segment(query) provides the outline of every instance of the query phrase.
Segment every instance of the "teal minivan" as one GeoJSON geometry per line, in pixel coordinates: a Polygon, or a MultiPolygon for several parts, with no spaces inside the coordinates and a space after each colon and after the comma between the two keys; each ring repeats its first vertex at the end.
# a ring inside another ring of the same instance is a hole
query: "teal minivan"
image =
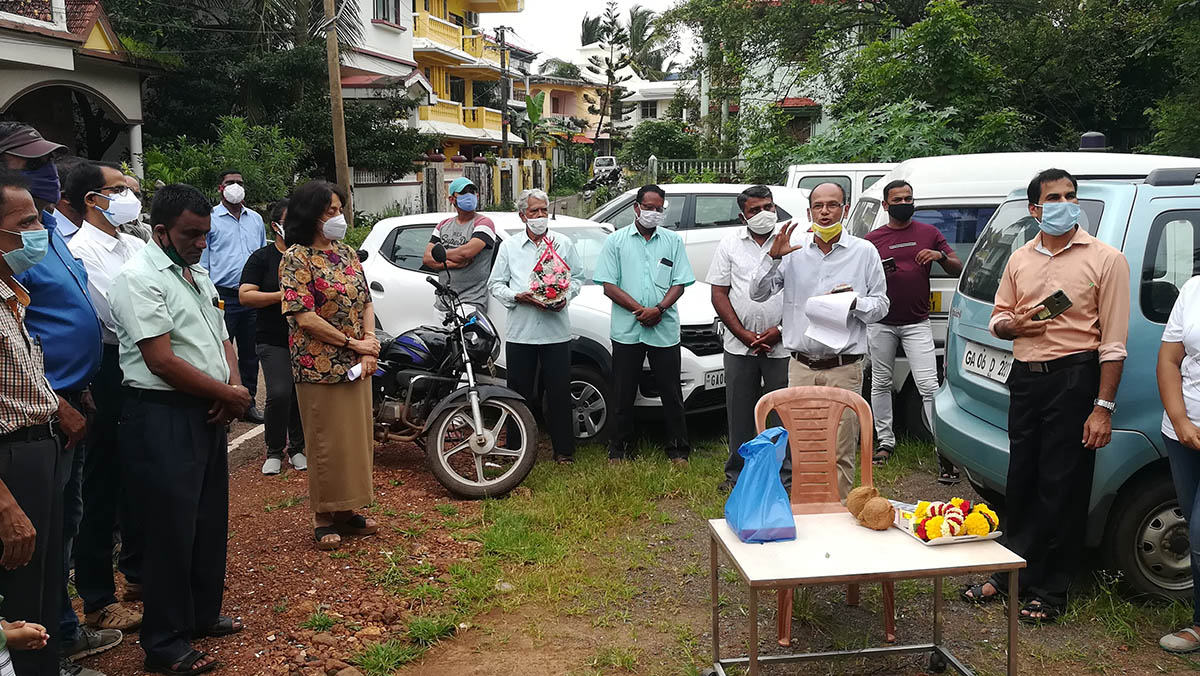
{"type": "MultiPolygon", "coordinates": [[[[1188,533],[1184,515],[1178,507],[1160,430],[1162,410],[1157,391],[1156,360],[1163,329],[1182,284],[1200,270],[1200,168],[1161,169],[1151,172],[1143,182],[1081,181],[1078,193],[1088,232],[1124,252],[1131,269],[1131,311],[1127,359],[1117,399],[1111,443],[1097,453],[1086,543],[1104,554],[1104,565],[1123,571],[1125,580],[1138,592],[1190,599],[1191,585],[1188,533]]],[[[996,338],[987,330],[996,291],[1010,255],[1037,234],[1038,225],[1028,214],[1025,186],[1018,187],[996,211],[968,257],[949,314],[945,379],[935,398],[934,433],[939,450],[965,470],[966,477],[981,496],[1002,506],[1008,465],[1007,417],[1009,392],[1005,382],[1012,360],[1011,342],[996,338]]]]}

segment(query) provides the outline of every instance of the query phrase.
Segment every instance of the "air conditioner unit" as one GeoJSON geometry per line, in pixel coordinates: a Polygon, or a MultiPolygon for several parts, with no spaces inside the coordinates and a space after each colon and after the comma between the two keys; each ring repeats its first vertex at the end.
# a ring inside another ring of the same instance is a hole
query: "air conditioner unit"
{"type": "Polygon", "coordinates": [[[472,27],[478,27],[480,22],[479,17],[479,12],[468,11],[464,14],[466,14],[466,23],[472,27]]]}

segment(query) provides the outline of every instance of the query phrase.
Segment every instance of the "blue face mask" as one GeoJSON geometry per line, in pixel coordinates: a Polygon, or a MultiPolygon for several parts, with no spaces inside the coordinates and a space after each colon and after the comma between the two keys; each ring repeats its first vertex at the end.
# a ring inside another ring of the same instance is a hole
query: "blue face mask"
{"type": "Polygon", "coordinates": [[[460,193],[456,198],[456,204],[459,209],[468,212],[474,212],[478,206],[478,198],[476,194],[468,193],[460,193]]]}
{"type": "Polygon", "coordinates": [[[1053,236],[1062,235],[1069,231],[1079,222],[1081,211],[1080,206],[1072,202],[1053,202],[1042,204],[1043,216],[1039,223],[1040,229],[1046,234],[1053,236]]]}
{"type": "Polygon", "coordinates": [[[30,181],[30,192],[32,196],[40,200],[53,204],[58,202],[61,196],[60,184],[57,171],[53,162],[48,162],[36,170],[22,170],[22,174],[30,181]]]}
{"type": "Polygon", "coordinates": [[[49,241],[49,231],[44,229],[17,232],[17,231],[4,230],[0,232],[21,236],[23,247],[3,254],[2,258],[9,267],[14,275],[18,275],[30,269],[42,261],[48,251],[49,241]]]}

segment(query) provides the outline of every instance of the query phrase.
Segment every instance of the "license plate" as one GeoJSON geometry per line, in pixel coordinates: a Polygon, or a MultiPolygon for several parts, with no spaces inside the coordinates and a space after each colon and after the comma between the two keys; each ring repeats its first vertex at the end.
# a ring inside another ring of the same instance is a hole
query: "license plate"
{"type": "Polygon", "coordinates": [[[725,388],[725,374],[724,370],[718,370],[705,373],[704,380],[704,385],[705,389],[710,389],[725,388]]]}
{"type": "Polygon", "coordinates": [[[1001,383],[1005,383],[1010,372],[1013,359],[1013,355],[1009,352],[966,341],[963,354],[962,366],[965,371],[977,374],[1001,383]]]}
{"type": "Polygon", "coordinates": [[[933,291],[930,295],[930,312],[935,313],[940,313],[944,312],[942,299],[944,295],[939,291],[933,291]]]}

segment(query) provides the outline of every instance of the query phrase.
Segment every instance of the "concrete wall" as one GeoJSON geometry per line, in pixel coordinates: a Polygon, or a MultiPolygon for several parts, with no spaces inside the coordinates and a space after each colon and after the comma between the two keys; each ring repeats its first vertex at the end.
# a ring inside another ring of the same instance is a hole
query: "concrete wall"
{"type": "Polygon", "coordinates": [[[4,68],[0,83],[0,112],[5,111],[17,99],[29,92],[45,86],[62,85],[84,90],[113,116],[126,123],[142,122],[141,91],[140,75],[134,70],[101,62],[83,57],[76,57],[74,71],[69,71],[32,66],[18,66],[14,68],[4,68]]]}
{"type": "Polygon", "coordinates": [[[353,206],[356,211],[370,213],[378,213],[398,205],[405,210],[404,214],[420,213],[424,211],[421,202],[421,182],[413,180],[391,185],[357,187],[353,188],[353,206]]]}

